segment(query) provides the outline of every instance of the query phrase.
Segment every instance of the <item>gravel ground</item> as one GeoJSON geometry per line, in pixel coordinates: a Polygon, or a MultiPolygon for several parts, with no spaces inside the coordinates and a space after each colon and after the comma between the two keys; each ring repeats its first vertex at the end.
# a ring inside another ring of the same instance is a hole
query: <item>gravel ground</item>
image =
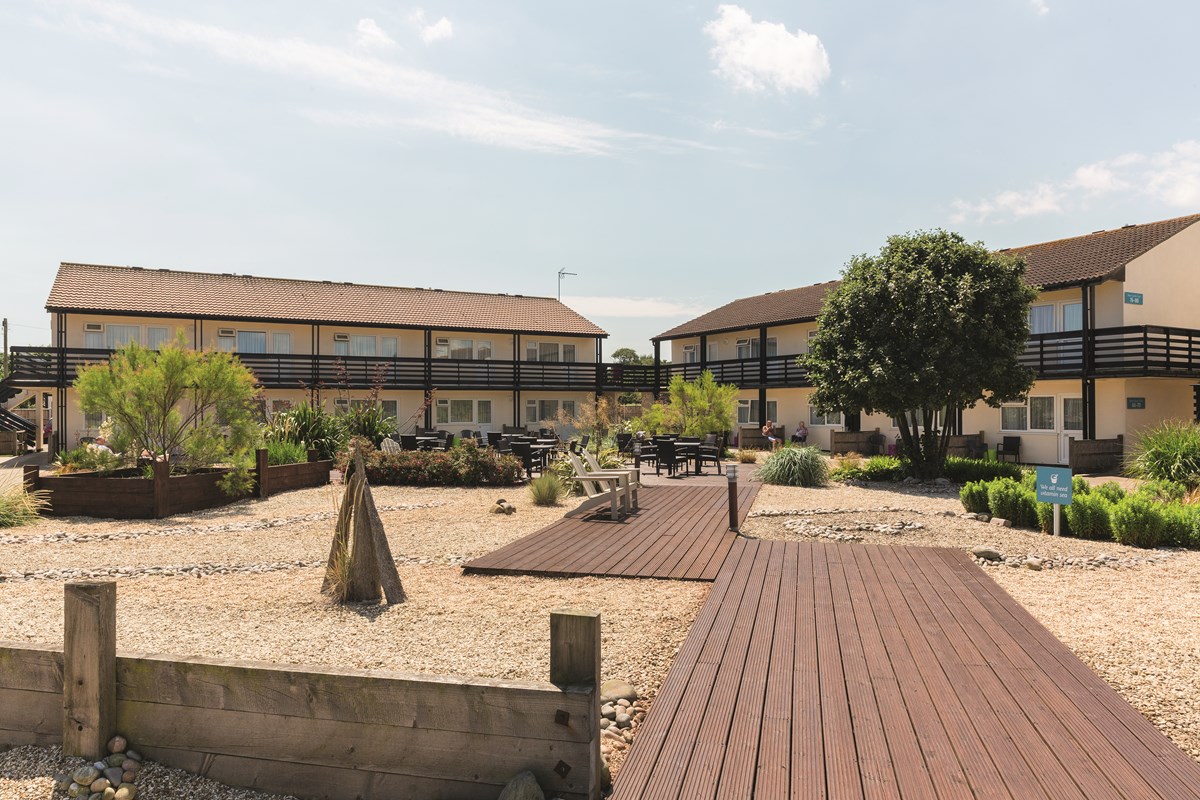
{"type": "Polygon", "coordinates": [[[997,526],[958,517],[963,510],[955,492],[931,495],[908,489],[833,485],[825,490],[763,486],[751,512],[803,510],[806,515],[750,516],[742,530],[760,538],[810,540],[815,530],[838,526],[868,542],[888,545],[943,546],[967,549],[981,545],[995,548],[1006,556],[1037,556],[1045,560],[1088,559],[1107,554],[1115,566],[1064,567],[1039,571],[1001,566],[986,566],[987,573],[1053,633],[1182,748],[1200,761],[1200,551],[1139,550],[1110,542],[1092,542],[997,526]],[[887,533],[859,529],[859,524],[894,526],[900,521],[919,524],[923,527],[887,533]],[[854,509],[840,513],[812,514],[813,510],[854,509]],[[1156,563],[1143,563],[1147,557],[1162,559],[1156,563]],[[904,511],[880,512],[884,506],[904,511]]]}
{"type": "MultiPolygon", "coordinates": [[[[396,608],[347,609],[330,605],[318,591],[322,564],[328,552],[338,491],[312,489],[162,521],[110,521],[51,519],[0,534],[0,638],[57,644],[62,638],[62,579],[42,576],[47,570],[132,568],[134,572],[176,567],[184,574],[118,577],[118,647],[124,650],[309,664],[544,680],[548,670],[547,615],[562,605],[597,609],[603,614],[604,676],[626,678],[652,700],[707,591],[707,585],[682,582],[463,576],[455,564],[508,543],[561,517],[565,510],[532,507],[524,490],[423,489],[380,487],[374,490],[410,601],[396,608]],[[492,515],[487,509],[502,495],[520,507],[514,516],[492,515]]],[[[1185,750],[1200,760],[1200,552],[1162,552],[1159,563],[1141,563],[1147,551],[999,527],[962,518],[956,492],[836,485],[823,490],[763,486],[743,531],[762,538],[807,539],[822,533],[847,534],[881,544],[956,547],[991,546],[1004,554],[1062,562],[1108,554],[1114,566],[1032,570],[990,566],[987,573],[1185,750]]],[[[65,766],[56,748],[22,748],[0,756],[0,800],[50,799],[52,774],[65,766]]],[[[269,795],[229,787],[159,767],[139,797],[256,800],[269,795]]],[[[610,762],[618,769],[625,752],[613,752],[610,762]]]]}
{"type": "MultiPolygon", "coordinates": [[[[707,583],[687,582],[629,580],[462,575],[457,563],[497,548],[559,519],[575,501],[552,509],[532,506],[526,489],[447,489],[372,487],[409,600],[396,607],[337,607],[319,593],[341,487],[299,491],[160,521],[103,521],[79,518],[47,519],[0,535],[0,639],[62,645],[62,594],[63,570],[96,571],[125,570],[118,580],[118,650],[189,656],[544,681],[548,676],[548,612],[565,606],[598,610],[602,616],[604,678],[624,678],[652,699],[707,593],[707,583]],[[494,515],[488,510],[502,496],[519,507],[514,515],[494,515]]],[[[63,768],[61,752],[50,748],[24,748],[0,756],[0,798],[50,798],[51,775],[63,768]]],[[[162,770],[161,788],[143,786],[139,798],[260,798],[268,795],[226,788],[209,781],[183,784],[183,772],[162,770]]]]}

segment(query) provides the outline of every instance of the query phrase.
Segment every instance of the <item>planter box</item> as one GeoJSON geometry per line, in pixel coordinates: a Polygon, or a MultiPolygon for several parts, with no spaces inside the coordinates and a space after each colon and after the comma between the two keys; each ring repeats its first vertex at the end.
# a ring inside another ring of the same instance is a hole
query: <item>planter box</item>
{"type": "MultiPolygon", "coordinates": [[[[155,478],[138,477],[138,470],[126,470],[121,474],[101,477],[94,474],[82,473],[40,478],[35,468],[26,473],[26,487],[47,492],[48,506],[44,513],[51,516],[83,516],[122,519],[151,519],[222,506],[254,496],[264,497],[280,492],[328,484],[333,461],[311,461],[304,463],[265,467],[265,480],[258,479],[258,489],[245,494],[230,496],[218,485],[228,470],[222,469],[187,475],[165,476],[165,465],[159,465],[155,478]]],[[[257,476],[262,476],[262,470],[254,470],[257,476]]]]}

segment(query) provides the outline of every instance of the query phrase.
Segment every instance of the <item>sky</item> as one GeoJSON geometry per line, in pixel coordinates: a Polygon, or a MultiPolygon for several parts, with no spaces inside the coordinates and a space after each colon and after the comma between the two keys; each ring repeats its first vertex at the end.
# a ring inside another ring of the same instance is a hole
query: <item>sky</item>
{"type": "Polygon", "coordinates": [[[578,3],[339,0],[174,1],[6,0],[0,7],[0,315],[10,318],[10,344],[46,344],[51,324],[43,308],[58,262],[66,261],[554,296],[561,280],[562,300],[610,332],[605,353],[624,346],[648,353],[650,337],[729,300],[836,278],[851,256],[878,251],[889,234],[945,227],[997,249],[1200,212],[1199,3],[1147,1],[993,0],[921,2],[578,3]]]}

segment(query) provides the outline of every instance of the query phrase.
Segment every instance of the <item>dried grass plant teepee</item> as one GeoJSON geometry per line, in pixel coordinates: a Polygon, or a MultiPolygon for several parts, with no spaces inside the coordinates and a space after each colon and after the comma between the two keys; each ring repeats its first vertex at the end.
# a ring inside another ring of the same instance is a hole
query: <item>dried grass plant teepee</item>
{"type": "Polygon", "coordinates": [[[377,603],[384,597],[389,605],[403,603],[406,597],[367,479],[363,457],[357,445],[353,445],[351,463],[338,515],[322,590],[339,603],[377,603]]]}

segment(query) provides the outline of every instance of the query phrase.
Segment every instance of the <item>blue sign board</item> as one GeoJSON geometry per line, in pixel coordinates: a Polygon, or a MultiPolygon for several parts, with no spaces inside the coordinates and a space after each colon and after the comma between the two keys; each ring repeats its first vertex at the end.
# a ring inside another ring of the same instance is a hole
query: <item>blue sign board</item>
{"type": "Polygon", "coordinates": [[[1144,397],[1127,397],[1127,409],[1132,410],[1144,410],[1146,407],[1146,401],[1144,397]]]}
{"type": "Polygon", "coordinates": [[[1124,293],[1124,300],[1125,304],[1142,305],[1143,303],[1143,293],[1127,292],[1124,293]]]}
{"type": "Polygon", "coordinates": [[[1038,502],[1045,502],[1066,505],[1071,503],[1072,497],[1072,473],[1069,468],[1061,467],[1044,467],[1038,466],[1036,470],[1036,498],[1038,502]]]}

